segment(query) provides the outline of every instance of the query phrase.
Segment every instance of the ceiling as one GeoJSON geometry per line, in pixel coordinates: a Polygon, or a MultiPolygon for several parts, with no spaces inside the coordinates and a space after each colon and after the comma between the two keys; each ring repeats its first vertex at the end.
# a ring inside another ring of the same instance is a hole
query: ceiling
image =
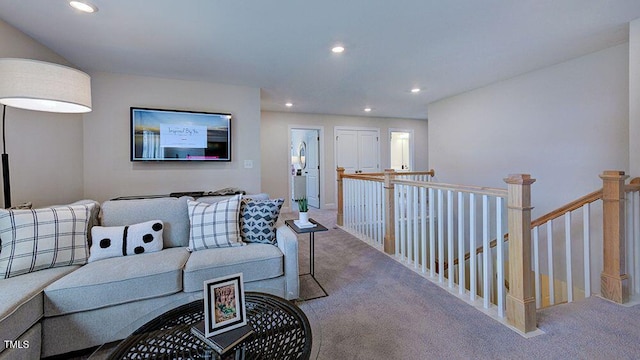
{"type": "Polygon", "coordinates": [[[427,103],[628,41],[628,22],[640,17],[640,0],[326,0],[91,0],[100,10],[93,14],[82,14],[70,7],[66,0],[0,1],[0,18],[32,37],[87,72],[102,71],[211,82],[261,88],[262,110],[369,116],[427,119],[427,103]],[[330,50],[337,43],[347,48],[342,54],[334,54],[330,50]],[[421,93],[411,93],[412,87],[421,87],[421,93]],[[372,107],[372,112],[364,113],[364,107],[372,107]],[[294,105],[287,109],[284,104],[290,101],[294,105]]]}

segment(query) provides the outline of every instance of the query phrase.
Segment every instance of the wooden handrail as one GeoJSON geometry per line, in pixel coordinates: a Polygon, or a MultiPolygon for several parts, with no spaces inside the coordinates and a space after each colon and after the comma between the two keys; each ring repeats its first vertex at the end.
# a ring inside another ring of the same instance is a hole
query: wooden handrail
{"type": "Polygon", "coordinates": [[[351,179],[364,180],[375,181],[382,182],[384,181],[384,177],[375,175],[372,175],[372,173],[366,173],[362,174],[346,174],[342,175],[343,179],[347,178],[351,179]]]}
{"type": "Polygon", "coordinates": [[[580,208],[585,205],[596,201],[602,199],[602,188],[599,189],[565,205],[549,213],[544,215],[533,221],[532,220],[531,228],[544,224],[549,221],[560,217],[568,212],[570,212],[580,208]]]}
{"type": "MultiPolygon", "coordinates": [[[[432,169],[428,171],[419,171],[397,172],[391,172],[392,175],[426,175],[435,176],[435,171],[436,170],[432,169]]],[[[359,177],[362,176],[383,176],[386,174],[383,172],[368,172],[370,173],[348,174],[344,174],[344,177],[351,176],[359,177]]]]}
{"type": "MultiPolygon", "coordinates": [[[[377,172],[373,172],[371,173],[345,174],[342,175],[343,180],[345,178],[383,182],[385,173],[377,172]]],[[[415,175],[428,175],[433,177],[435,173],[435,169],[432,169],[428,171],[400,172],[390,172],[391,176],[396,177],[394,176],[415,175]]]]}

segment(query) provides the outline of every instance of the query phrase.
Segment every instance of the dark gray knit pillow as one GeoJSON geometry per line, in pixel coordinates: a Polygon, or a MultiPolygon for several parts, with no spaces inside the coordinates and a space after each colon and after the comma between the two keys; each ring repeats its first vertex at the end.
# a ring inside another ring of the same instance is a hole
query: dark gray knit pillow
{"type": "Polygon", "coordinates": [[[276,245],[276,230],[275,225],[285,199],[263,200],[242,199],[240,210],[240,219],[241,237],[242,241],[249,243],[262,243],[276,245]]]}

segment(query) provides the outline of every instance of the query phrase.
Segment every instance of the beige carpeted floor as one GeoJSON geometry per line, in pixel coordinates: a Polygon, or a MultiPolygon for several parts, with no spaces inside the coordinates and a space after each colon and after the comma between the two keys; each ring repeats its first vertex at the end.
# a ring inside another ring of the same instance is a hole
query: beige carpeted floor
{"type": "MultiPolygon", "coordinates": [[[[335,211],[312,211],[310,216],[329,228],[329,232],[317,233],[315,239],[315,276],[328,292],[328,297],[299,302],[300,307],[308,313],[314,333],[315,359],[334,359],[640,359],[640,306],[623,307],[595,297],[570,304],[559,305],[538,312],[539,328],[546,333],[530,339],[525,338],[402,265],[391,258],[335,226],[335,211]]],[[[303,273],[308,269],[308,235],[300,235],[300,266],[303,273]]],[[[301,294],[317,291],[301,281],[301,294]]],[[[285,218],[296,218],[296,213],[281,215],[285,218]]]]}

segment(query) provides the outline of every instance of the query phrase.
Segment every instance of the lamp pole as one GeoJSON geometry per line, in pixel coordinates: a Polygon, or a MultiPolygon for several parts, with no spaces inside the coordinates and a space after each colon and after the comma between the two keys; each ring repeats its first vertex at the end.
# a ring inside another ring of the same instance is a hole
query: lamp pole
{"type": "Polygon", "coordinates": [[[9,162],[8,155],[6,152],[5,124],[6,106],[7,105],[3,105],[2,126],[2,134],[3,152],[1,156],[2,165],[3,183],[4,205],[6,209],[11,207],[10,179],[9,170],[9,162]]]}

